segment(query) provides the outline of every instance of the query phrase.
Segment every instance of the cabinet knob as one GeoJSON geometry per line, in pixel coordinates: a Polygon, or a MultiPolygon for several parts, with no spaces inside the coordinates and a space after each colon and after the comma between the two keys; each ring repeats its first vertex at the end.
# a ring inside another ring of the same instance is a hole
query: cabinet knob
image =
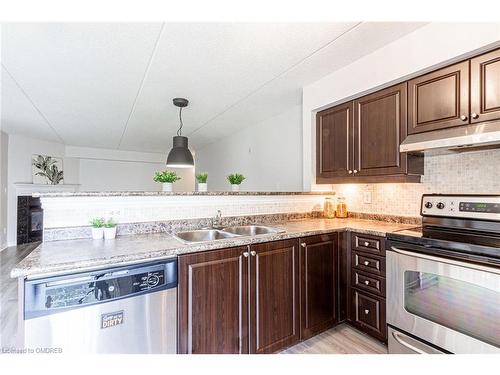
{"type": "Polygon", "coordinates": [[[362,263],[366,266],[367,266],[371,263],[369,261],[365,261],[362,263]]]}
{"type": "Polygon", "coordinates": [[[354,169],[353,173],[355,174],[358,173],[358,170],[354,169]]]}
{"type": "Polygon", "coordinates": [[[368,286],[370,283],[370,281],[366,280],[365,279],[364,284],[368,286]]]}
{"type": "Polygon", "coordinates": [[[251,251],[250,254],[252,256],[256,256],[256,252],[255,251],[251,251]]]}
{"type": "Polygon", "coordinates": [[[245,257],[248,257],[249,255],[249,253],[247,252],[243,252],[243,254],[241,254],[245,257]]]}
{"type": "Polygon", "coordinates": [[[354,172],[352,170],[348,170],[348,173],[351,174],[354,172]]]}
{"type": "Polygon", "coordinates": [[[465,115],[461,115],[460,118],[462,121],[466,121],[467,120],[467,116],[465,115]]]}
{"type": "Polygon", "coordinates": [[[364,311],[365,315],[368,315],[370,311],[369,309],[365,309],[364,311]]]}
{"type": "Polygon", "coordinates": [[[304,242],[302,242],[301,245],[301,247],[306,248],[307,246],[308,245],[304,242]]]}
{"type": "Polygon", "coordinates": [[[472,113],[472,115],[471,115],[473,119],[476,119],[480,116],[476,113],[472,113]]]}
{"type": "Polygon", "coordinates": [[[369,242],[366,242],[365,240],[364,245],[365,247],[369,246],[369,242]]]}

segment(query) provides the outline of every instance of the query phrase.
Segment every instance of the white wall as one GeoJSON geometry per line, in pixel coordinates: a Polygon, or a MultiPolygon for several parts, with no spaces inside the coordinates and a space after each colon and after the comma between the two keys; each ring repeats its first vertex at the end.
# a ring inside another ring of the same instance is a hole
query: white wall
{"type": "MultiPolygon", "coordinates": [[[[161,185],[156,183],[152,180],[154,172],[166,169],[165,165],[166,155],[154,153],[135,152],[67,146],[61,143],[49,142],[11,134],[8,138],[8,172],[7,176],[8,190],[7,217],[8,245],[16,245],[17,217],[17,199],[14,183],[32,183],[32,174],[31,159],[33,154],[43,154],[63,158],[64,184],[80,184],[78,191],[156,191],[161,190],[161,185]]],[[[194,168],[174,170],[183,178],[174,184],[174,191],[194,191],[194,168]]]]}
{"type": "Polygon", "coordinates": [[[274,117],[230,135],[198,150],[196,156],[196,173],[205,172],[209,173],[208,184],[208,190],[230,190],[230,186],[225,177],[231,173],[241,173],[247,177],[241,186],[241,190],[250,191],[302,191],[301,128],[302,106],[296,106],[291,109],[274,117]]]}
{"type": "Polygon", "coordinates": [[[5,133],[0,131],[0,250],[4,248],[7,244],[7,207],[8,209],[7,200],[7,184],[8,178],[7,174],[8,168],[8,135],[5,133]]]}
{"type": "Polygon", "coordinates": [[[408,76],[437,65],[442,66],[447,61],[470,56],[471,52],[489,45],[498,44],[500,40],[500,23],[484,23],[480,24],[468,23],[432,23],[417,30],[385,46],[341,69],[303,88],[303,190],[315,190],[319,187],[314,184],[315,176],[315,113],[319,110],[361,93],[372,91],[383,86],[387,86],[408,76]]]}

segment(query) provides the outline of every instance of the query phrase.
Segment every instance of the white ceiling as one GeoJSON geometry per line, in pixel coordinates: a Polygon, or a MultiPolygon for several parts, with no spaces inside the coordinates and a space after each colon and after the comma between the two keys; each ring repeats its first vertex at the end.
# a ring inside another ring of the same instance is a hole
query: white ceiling
{"type": "Polygon", "coordinates": [[[149,23],[88,23],[2,24],[2,131],[73,145],[137,151],[165,152],[178,126],[178,112],[170,100],[175,97],[187,97],[191,105],[183,112],[184,134],[189,136],[191,148],[198,148],[217,139],[270,117],[301,103],[301,87],[395,40],[423,25],[419,23],[352,23],[149,23]]]}

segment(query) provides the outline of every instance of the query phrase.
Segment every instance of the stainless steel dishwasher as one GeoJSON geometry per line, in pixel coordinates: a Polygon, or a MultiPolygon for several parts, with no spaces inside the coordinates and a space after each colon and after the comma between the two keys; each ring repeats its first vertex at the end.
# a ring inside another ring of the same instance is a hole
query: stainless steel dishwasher
{"type": "Polygon", "coordinates": [[[40,348],[61,348],[63,353],[176,353],[177,299],[177,258],[165,261],[48,278],[26,281],[24,291],[24,310],[22,335],[24,347],[36,350],[40,348]]]}

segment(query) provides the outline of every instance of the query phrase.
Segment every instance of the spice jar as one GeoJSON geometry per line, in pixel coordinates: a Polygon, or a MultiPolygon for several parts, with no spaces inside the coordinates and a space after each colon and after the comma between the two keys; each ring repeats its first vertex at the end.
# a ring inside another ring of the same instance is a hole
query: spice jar
{"type": "Polygon", "coordinates": [[[346,202],[344,197],[339,197],[337,198],[336,213],[336,217],[341,218],[346,218],[348,215],[346,202]]]}
{"type": "Polygon", "coordinates": [[[327,218],[332,219],[330,218],[335,218],[335,208],[334,203],[331,198],[326,197],[324,203],[324,207],[323,214],[324,212],[324,217],[327,218]]]}

